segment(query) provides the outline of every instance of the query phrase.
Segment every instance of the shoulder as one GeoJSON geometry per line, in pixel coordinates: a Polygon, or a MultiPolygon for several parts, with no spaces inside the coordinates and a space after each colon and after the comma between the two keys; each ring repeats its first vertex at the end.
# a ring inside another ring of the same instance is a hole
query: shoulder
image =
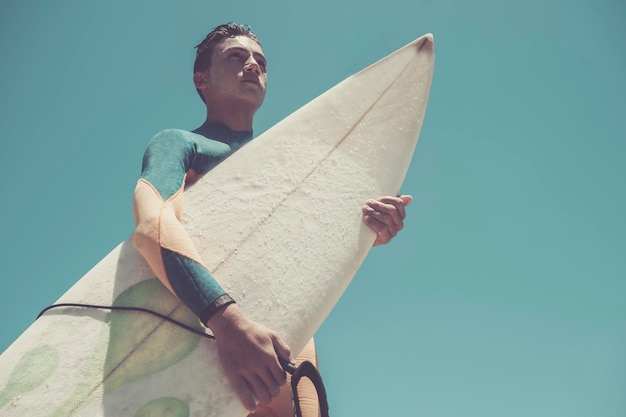
{"type": "Polygon", "coordinates": [[[230,149],[230,146],[225,143],[209,138],[197,133],[180,129],[175,129],[171,128],[169,129],[165,129],[159,132],[151,138],[151,143],[155,142],[160,143],[164,142],[171,146],[176,142],[178,142],[192,145],[199,148],[199,150],[208,149],[220,149],[225,150],[230,149]]]}
{"type": "Polygon", "coordinates": [[[167,151],[167,153],[190,152],[194,152],[197,147],[198,135],[191,132],[180,129],[165,129],[154,135],[149,142],[147,148],[147,153],[159,152],[159,153],[167,151]]]}
{"type": "Polygon", "coordinates": [[[194,138],[195,134],[181,129],[166,129],[159,132],[152,137],[147,146],[144,154],[143,163],[144,169],[156,165],[161,165],[167,163],[178,164],[181,160],[187,166],[195,155],[197,147],[194,142],[194,138]]]}
{"type": "Polygon", "coordinates": [[[189,140],[193,138],[193,136],[198,136],[191,132],[180,129],[175,129],[171,128],[169,129],[165,129],[160,131],[152,137],[151,142],[158,141],[168,141],[185,140],[189,140]]]}

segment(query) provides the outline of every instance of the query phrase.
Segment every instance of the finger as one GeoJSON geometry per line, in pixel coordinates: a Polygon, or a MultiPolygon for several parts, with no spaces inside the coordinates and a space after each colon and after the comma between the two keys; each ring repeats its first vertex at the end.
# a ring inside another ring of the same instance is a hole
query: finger
{"type": "Polygon", "coordinates": [[[405,205],[403,200],[399,196],[395,197],[385,196],[373,201],[378,202],[383,204],[379,206],[381,211],[384,211],[388,213],[397,212],[400,218],[403,219],[405,218],[406,214],[404,207],[405,205]]]}
{"type": "Polygon", "coordinates": [[[370,207],[376,212],[384,216],[388,216],[388,219],[392,221],[394,224],[401,225],[405,215],[404,206],[402,200],[396,197],[382,197],[376,200],[369,200],[366,202],[366,206],[370,207]]]}
{"type": "Polygon", "coordinates": [[[247,410],[252,411],[256,408],[256,403],[252,394],[251,388],[243,378],[238,376],[231,382],[236,392],[242,403],[247,410]]]}
{"type": "Polygon", "coordinates": [[[398,195],[398,197],[402,199],[405,207],[411,204],[413,200],[413,197],[410,195],[398,195]]]}
{"type": "Polygon", "coordinates": [[[398,211],[401,215],[402,220],[406,217],[405,207],[409,205],[413,202],[413,197],[409,195],[398,195],[394,197],[388,196],[381,197],[377,199],[387,204],[391,204],[395,206],[398,211]]]}
{"type": "Polygon", "coordinates": [[[374,243],[374,247],[379,245],[388,243],[392,238],[391,234],[387,225],[382,223],[375,218],[370,216],[365,216],[364,219],[365,223],[376,233],[377,237],[374,243]]]}
{"type": "Polygon", "coordinates": [[[387,230],[387,226],[381,222],[371,215],[367,213],[364,217],[364,219],[365,223],[378,235],[385,232],[387,230]]]}
{"type": "Polygon", "coordinates": [[[253,394],[260,403],[265,404],[270,403],[272,396],[271,398],[270,392],[267,385],[265,380],[264,382],[257,374],[253,374],[248,376],[246,380],[251,389],[253,394]]]}
{"type": "Polygon", "coordinates": [[[292,363],[296,363],[291,355],[291,352],[289,347],[279,336],[275,335],[272,338],[273,345],[276,352],[278,356],[292,363]]]}
{"type": "MultiPolygon", "coordinates": [[[[275,336],[272,340],[275,352],[281,358],[290,362],[290,363],[295,365],[295,361],[291,355],[290,349],[286,343],[281,340],[279,336],[275,336]]],[[[277,367],[271,367],[270,371],[277,382],[282,386],[286,381],[286,373],[280,365],[280,363],[277,363],[277,367]]]]}
{"type": "Polygon", "coordinates": [[[269,393],[272,399],[273,398],[275,397],[279,394],[280,390],[280,386],[284,384],[279,383],[274,376],[270,368],[267,368],[266,371],[264,378],[265,383],[269,393]]]}
{"type": "MultiPolygon", "coordinates": [[[[405,207],[410,204],[413,200],[411,196],[405,195],[401,195],[394,197],[382,197],[378,199],[380,201],[388,205],[393,205],[398,214],[400,221],[404,220],[406,216],[406,212],[405,207]]],[[[393,215],[393,212],[389,212],[389,213],[393,215]]]]}
{"type": "Polygon", "coordinates": [[[391,233],[395,235],[397,231],[403,229],[403,220],[395,205],[384,203],[379,200],[368,200],[363,210],[364,214],[371,216],[388,227],[391,233]]]}

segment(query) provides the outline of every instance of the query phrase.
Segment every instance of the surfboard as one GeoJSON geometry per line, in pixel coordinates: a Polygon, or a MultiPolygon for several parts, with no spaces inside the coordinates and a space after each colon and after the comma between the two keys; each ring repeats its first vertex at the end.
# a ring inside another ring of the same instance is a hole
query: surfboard
{"type": "MultiPolygon", "coordinates": [[[[434,54],[432,35],[427,34],[353,75],[302,107],[227,159],[187,190],[183,221],[209,269],[249,317],[277,331],[295,353],[300,351],[325,319],[354,276],[375,239],[375,235],[362,221],[361,207],[367,199],[398,193],[411,161],[426,110],[433,72],[434,54]]],[[[0,415],[37,417],[174,416],[242,417],[248,414],[231,389],[220,366],[214,341],[159,318],[139,312],[92,309],[61,308],[48,311],[38,319],[0,356],[0,415]]],[[[142,257],[136,252],[129,237],[118,246],[64,294],[57,302],[139,307],[155,311],[200,331],[205,330],[194,315],[156,279],[142,257]]]]}

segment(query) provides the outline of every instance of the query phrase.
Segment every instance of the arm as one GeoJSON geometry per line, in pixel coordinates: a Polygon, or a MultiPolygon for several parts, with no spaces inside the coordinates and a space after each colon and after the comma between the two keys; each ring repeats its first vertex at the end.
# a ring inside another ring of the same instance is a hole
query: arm
{"type": "Polygon", "coordinates": [[[221,287],[208,271],[193,243],[180,222],[183,206],[183,191],[187,173],[196,175],[196,167],[203,175],[202,168],[213,165],[210,160],[226,156],[229,150],[217,143],[213,155],[208,155],[208,164],[197,167],[194,161],[201,159],[207,160],[207,154],[197,156],[198,144],[193,141],[194,137],[181,131],[169,130],[156,135],[150,143],[144,157],[142,173],[134,193],[133,209],[136,225],[133,241],[137,249],[145,258],[155,274],[168,289],[182,300],[213,332],[216,338],[220,360],[228,377],[243,403],[249,410],[255,407],[254,397],[263,402],[267,402],[278,393],[279,386],[285,382],[285,375],[278,361],[278,356],[290,360],[289,349],[276,334],[245,317],[234,301],[221,287]]]}
{"type": "Polygon", "coordinates": [[[410,195],[401,195],[394,197],[388,196],[370,200],[366,202],[362,209],[365,223],[378,235],[373,245],[376,246],[388,243],[403,228],[403,224],[406,214],[405,207],[409,205],[413,199],[410,195]]]}
{"type": "Polygon", "coordinates": [[[133,205],[136,228],[134,236],[134,243],[139,252],[145,257],[153,271],[166,287],[175,294],[205,323],[220,308],[234,302],[210,274],[204,265],[196,248],[179,221],[182,214],[184,182],[187,174],[196,156],[196,146],[181,131],[169,130],[156,135],[150,143],[144,156],[142,174],[135,189],[133,205]]]}

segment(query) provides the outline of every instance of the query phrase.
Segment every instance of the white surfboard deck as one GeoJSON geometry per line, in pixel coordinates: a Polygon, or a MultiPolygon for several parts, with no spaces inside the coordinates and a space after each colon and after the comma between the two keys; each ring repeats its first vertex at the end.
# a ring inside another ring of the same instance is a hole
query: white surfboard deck
{"type": "MultiPolygon", "coordinates": [[[[299,352],[316,331],[345,290],[376,238],[362,220],[361,207],[367,199],[398,193],[411,160],[426,109],[432,77],[434,58],[432,35],[428,34],[354,75],[307,104],[227,159],[186,192],[184,223],[211,272],[251,318],[277,331],[295,352],[299,352]]],[[[42,316],[0,356],[0,415],[39,417],[149,417],[162,416],[245,417],[247,412],[231,390],[219,363],[214,342],[144,313],[75,309],[54,309],[42,316]]],[[[201,329],[193,314],[161,285],[128,239],[118,246],[62,296],[58,302],[147,307],[201,329]]]]}

